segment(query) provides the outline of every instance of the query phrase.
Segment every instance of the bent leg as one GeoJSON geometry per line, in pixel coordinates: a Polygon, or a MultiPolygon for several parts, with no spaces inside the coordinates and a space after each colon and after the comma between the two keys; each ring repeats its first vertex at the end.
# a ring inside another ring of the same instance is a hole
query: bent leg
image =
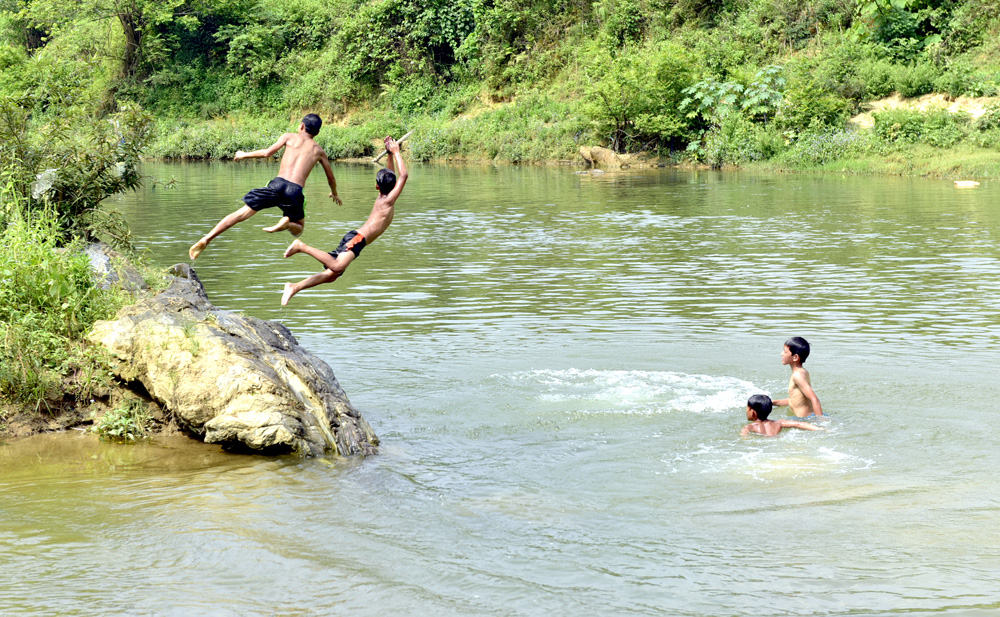
{"type": "Polygon", "coordinates": [[[225,231],[238,223],[247,220],[257,212],[248,206],[244,205],[243,207],[225,217],[205,236],[192,246],[189,250],[189,256],[192,260],[196,259],[212,240],[225,231]]]}
{"type": "MultiPolygon", "coordinates": [[[[328,258],[332,260],[332,267],[328,267],[322,272],[308,277],[298,283],[286,283],[284,289],[281,301],[281,305],[286,305],[292,296],[303,290],[325,283],[331,283],[339,278],[353,260],[355,256],[351,251],[340,254],[335,260],[328,253],[322,253],[328,258]]],[[[314,251],[323,252],[318,250],[303,244],[303,246],[314,251]]]]}
{"type": "Polygon", "coordinates": [[[306,244],[300,240],[296,239],[289,245],[284,254],[286,258],[298,253],[306,253],[322,263],[327,268],[331,270],[338,270],[338,265],[339,260],[349,254],[350,258],[340,270],[341,271],[346,268],[346,264],[353,260],[354,254],[350,252],[343,253],[335,258],[329,253],[306,244]]]}
{"type": "Polygon", "coordinates": [[[284,230],[288,230],[293,236],[298,237],[302,233],[304,226],[304,218],[297,221],[290,221],[289,217],[285,216],[280,219],[278,223],[272,226],[262,228],[264,232],[272,233],[284,230]]]}

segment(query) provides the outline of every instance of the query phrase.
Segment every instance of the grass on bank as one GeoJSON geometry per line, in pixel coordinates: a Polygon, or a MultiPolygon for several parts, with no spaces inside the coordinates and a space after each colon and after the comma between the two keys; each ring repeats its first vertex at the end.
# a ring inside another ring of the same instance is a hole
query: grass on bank
{"type": "Polygon", "coordinates": [[[115,407],[107,412],[89,429],[104,439],[116,442],[134,442],[144,439],[149,435],[152,424],[151,414],[146,403],[138,399],[127,399],[122,401],[115,407]]]}
{"type": "Polygon", "coordinates": [[[6,227],[0,236],[0,398],[21,412],[53,411],[64,402],[85,401],[106,390],[112,381],[109,359],[104,349],[88,344],[83,338],[96,320],[111,318],[118,309],[134,300],[134,295],[117,287],[102,289],[98,286],[79,242],[60,247],[56,241],[60,237],[55,215],[44,211],[36,212],[30,217],[16,210],[9,201],[4,203],[6,227]]]}

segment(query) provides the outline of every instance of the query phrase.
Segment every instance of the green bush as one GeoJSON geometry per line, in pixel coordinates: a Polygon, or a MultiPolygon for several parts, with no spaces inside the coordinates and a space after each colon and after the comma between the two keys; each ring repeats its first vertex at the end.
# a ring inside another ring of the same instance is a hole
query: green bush
{"type": "Polygon", "coordinates": [[[6,213],[6,227],[0,239],[0,395],[36,409],[64,393],[81,398],[110,381],[107,360],[99,350],[87,347],[79,341],[95,320],[109,317],[131,298],[119,289],[101,290],[96,286],[87,257],[74,246],[60,247],[57,218],[49,211],[36,211],[28,219],[9,201],[11,194],[4,191],[2,198],[6,213]]]}
{"type": "Polygon", "coordinates": [[[897,88],[896,81],[896,66],[890,61],[883,58],[870,58],[860,62],[857,68],[858,81],[864,86],[866,100],[876,100],[889,96],[897,88]]]}
{"type": "Polygon", "coordinates": [[[691,83],[694,72],[693,58],[682,48],[673,44],[662,44],[624,53],[620,56],[598,61],[595,66],[590,67],[592,79],[588,88],[586,112],[596,125],[598,133],[603,136],[614,150],[620,152],[657,147],[675,147],[687,141],[690,133],[690,121],[683,114],[680,104],[684,97],[684,91],[691,83]]]}
{"type": "Polygon", "coordinates": [[[92,426],[91,431],[97,433],[103,438],[117,442],[132,442],[141,440],[148,436],[152,425],[152,420],[147,406],[143,401],[136,399],[127,399],[111,410],[106,412],[97,423],[92,426]]]}
{"type": "Polygon", "coordinates": [[[721,124],[707,134],[703,151],[700,155],[703,161],[717,168],[727,165],[738,165],[767,160],[779,155],[785,148],[784,138],[778,128],[772,124],[767,126],[756,124],[744,117],[737,114],[731,114],[724,119],[721,124]]]}
{"type": "Polygon", "coordinates": [[[792,81],[785,90],[784,101],[779,114],[778,121],[784,129],[799,131],[824,127],[841,127],[848,117],[853,107],[852,103],[833,92],[826,90],[811,77],[792,81]]]}
{"type": "Polygon", "coordinates": [[[925,115],[923,120],[924,126],[922,141],[938,148],[950,148],[966,140],[970,134],[971,126],[971,117],[965,113],[951,113],[943,109],[931,111],[925,115]]]}
{"type": "Polygon", "coordinates": [[[924,134],[924,117],[922,113],[916,110],[900,109],[890,109],[884,111],[873,113],[873,132],[881,139],[890,143],[912,144],[918,142],[924,134]]]}
{"type": "Polygon", "coordinates": [[[933,92],[935,81],[940,75],[939,70],[932,64],[927,61],[910,65],[896,65],[893,76],[895,90],[903,97],[914,97],[933,92]]]}
{"type": "Polygon", "coordinates": [[[1000,102],[995,102],[986,108],[983,114],[973,122],[973,128],[978,131],[984,132],[993,130],[1000,129],[1000,102]]]}
{"type": "Polygon", "coordinates": [[[873,132],[830,128],[822,128],[818,130],[812,130],[800,135],[793,145],[781,154],[781,161],[785,164],[794,167],[813,165],[823,165],[837,160],[863,156],[880,151],[883,142],[875,138],[873,132]]]}
{"type": "Polygon", "coordinates": [[[971,96],[975,97],[986,96],[996,96],[1000,90],[1000,75],[988,71],[981,68],[973,67],[970,63],[962,61],[950,64],[934,81],[934,90],[944,92],[952,96],[971,96]]]}

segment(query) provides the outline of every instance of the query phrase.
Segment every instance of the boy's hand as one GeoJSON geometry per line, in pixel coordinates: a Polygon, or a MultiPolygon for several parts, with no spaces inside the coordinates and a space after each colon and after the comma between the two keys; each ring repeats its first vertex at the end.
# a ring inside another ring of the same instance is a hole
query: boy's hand
{"type": "Polygon", "coordinates": [[[247,153],[243,151],[239,150],[234,154],[233,161],[237,161],[246,158],[247,153]]]}
{"type": "Polygon", "coordinates": [[[385,149],[394,154],[399,152],[400,146],[391,136],[387,136],[384,141],[385,145],[385,149]]]}
{"type": "Polygon", "coordinates": [[[329,195],[338,205],[343,205],[343,203],[340,197],[336,194],[331,192],[329,195]]]}

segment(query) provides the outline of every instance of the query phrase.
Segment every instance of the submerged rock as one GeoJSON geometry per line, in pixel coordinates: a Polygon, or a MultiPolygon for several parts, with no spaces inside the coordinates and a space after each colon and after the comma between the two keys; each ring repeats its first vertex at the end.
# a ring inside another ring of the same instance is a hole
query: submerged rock
{"type": "Polygon", "coordinates": [[[184,429],[208,442],[221,444],[230,449],[272,453],[293,452],[311,456],[332,452],[344,455],[376,455],[378,439],[366,421],[350,403],[329,365],[302,348],[288,329],[282,325],[218,309],[212,305],[194,271],[185,263],[173,268],[175,277],[165,291],[121,310],[114,320],[97,322],[87,338],[109,350],[118,361],[116,371],[119,379],[141,383],[152,399],[164,406],[184,429]]]}

